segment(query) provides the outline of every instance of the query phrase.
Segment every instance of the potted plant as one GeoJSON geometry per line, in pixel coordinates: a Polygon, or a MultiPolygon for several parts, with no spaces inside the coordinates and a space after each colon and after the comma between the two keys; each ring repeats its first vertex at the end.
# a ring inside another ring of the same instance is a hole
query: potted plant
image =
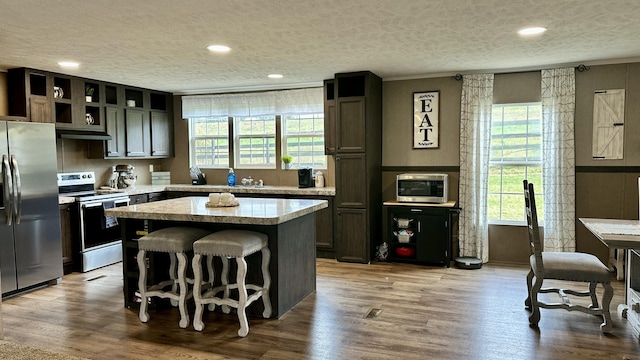
{"type": "Polygon", "coordinates": [[[94,92],[95,89],[92,87],[88,85],[87,85],[85,89],[85,101],[88,102],[92,102],[92,96],[94,92]]]}
{"type": "Polygon", "coordinates": [[[293,158],[291,155],[283,155],[282,158],[282,160],[284,164],[284,169],[288,169],[289,168],[289,164],[292,162],[293,158]]]}

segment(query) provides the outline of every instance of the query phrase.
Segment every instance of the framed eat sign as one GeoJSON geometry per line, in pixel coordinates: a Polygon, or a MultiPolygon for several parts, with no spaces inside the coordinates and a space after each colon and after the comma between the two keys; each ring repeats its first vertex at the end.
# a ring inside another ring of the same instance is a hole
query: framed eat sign
{"type": "Polygon", "coordinates": [[[433,91],[429,92],[413,93],[413,149],[432,148],[438,148],[439,144],[438,140],[439,134],[439,91],[433,91]]]}

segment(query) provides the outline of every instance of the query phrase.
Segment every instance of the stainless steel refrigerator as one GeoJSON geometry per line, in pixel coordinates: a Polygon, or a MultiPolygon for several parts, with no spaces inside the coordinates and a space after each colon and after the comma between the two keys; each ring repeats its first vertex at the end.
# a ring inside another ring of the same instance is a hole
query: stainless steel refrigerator
{"type": "Polygon", "coordinates": [[[1,159],[0,174],[0,267],[2,294],[13,293],[61,278],[63,274],[57,181],[57,166],[55,128],[53,124],[0,121],[0,155],[1,159]]]}

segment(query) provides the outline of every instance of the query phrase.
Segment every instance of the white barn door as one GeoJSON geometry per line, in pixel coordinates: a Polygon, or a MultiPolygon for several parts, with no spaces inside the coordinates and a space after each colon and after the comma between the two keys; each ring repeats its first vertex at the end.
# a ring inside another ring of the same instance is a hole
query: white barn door
{"type": "Polygon", "coordinates": [[[625,89],[615,89],[613,90],[595,90],[594,97],[593,128],[593,140],[592,155],[594,159],[623,159],[624,125],[625,89]]]}

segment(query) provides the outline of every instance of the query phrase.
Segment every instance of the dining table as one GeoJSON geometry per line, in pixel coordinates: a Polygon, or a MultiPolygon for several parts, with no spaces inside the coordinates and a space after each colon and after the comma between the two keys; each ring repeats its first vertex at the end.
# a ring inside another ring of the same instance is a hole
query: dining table
{"type": "Polygon", "coordinates": [[[632,326],[635,335],[640,339],[640,220],[615,219],[595,218],[579,218],[579,220],[595,237],[611,249],[624,249],[626,262],[625,266],[625,303],[618,306],[617,310],[622,317],[627,319],[632,326]]]}

